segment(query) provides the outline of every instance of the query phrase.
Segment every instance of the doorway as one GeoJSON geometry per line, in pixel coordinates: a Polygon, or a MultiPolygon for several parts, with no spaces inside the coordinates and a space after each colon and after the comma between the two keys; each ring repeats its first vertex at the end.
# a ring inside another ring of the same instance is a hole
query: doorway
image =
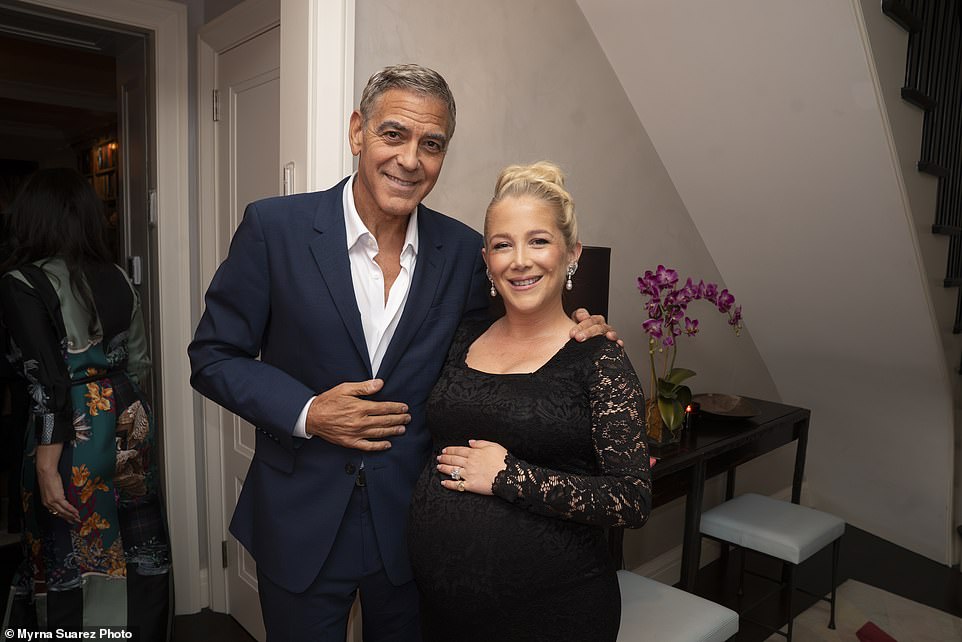
{"type": "MultiPolygon", "coordinates": [[[[82,172],[102,201],[108,235],[107,243],[115,263],[128,267],[141,298],[148,340],[153,340],[154,281],[152,265],[155,243],[147,217],[146,195],[150,192],[148,162],[151,152],[147,89],[152,86],[147,64],[149,45],[147,33],[136,30],[71,21],[16,3],[0,2],[0,187],[0,208],[8,207],[26,178],[36,169],[66,167],[82,172]]],[[[4,378],[3,473],[0,478],[0,541],[18,551],[17,538],[20,527],[19,493],[20,457],[27,403],[25,388],[12,378],[4,378]]],[[[18,556],[14,552],[2,555],[0,574],[6,587],[18,556]]],[[[154,401],[153,376],[142,382],[143,391],[154,401]]]]}
{"type": "MultiPolygon", "coordinates": [[[[139,113],[141,101],[146,115],[140,126],[145,134],[143,147],[130,146],[126,155],[118,155],[118,162],[143,162],[146,196],[142,199],[132,186],[122,195],[118,185],[118,203],[128,207],[130,225],[119,233],[129,249],[124,259],[139,255],[142,276],[149,276],[150,295],[142,297],[151,307],[155,407],[161,439],[161,457],[176,584],[176,613],[192,613],[206,605],[206,592],[202,588],[201,564],[197,528],[197,476],[193,397],[185,374],[188,368],[184,346],[189,342],[192,326],[188,293],[191,286],[189,243],[187,63],[187,9],[184,4],[159,0],[147,3],[139,0],[0,0],[0,8],[42,20],[62,22],[63,36],[83,41],[80,31],[118,33],[143,39],[147,46],[143,68],[142,84],[131,81],[123,89],[124,64],[116,64],[114,109],[118,111],[117,135],[134,141],[138,124],[118,118],[122,109],[139,113]],[[138,222],[150,228],[141,237],[151,241],[139,251],[134,242],[138,235],[134,226],[138,222]],[[140,206],[143,216],[132,214],[140,206]]],[[[136,41],[117,42],[116,58],[128,61],[120,46],[136,41]]],[[[138,170],[122,165],[117,169],[132,177],[138,170]]],[[[90,99],[90,92],[73,92],[90,99]]]]}
{"type": "MultiPolygon", "coordinates": [[[[148,216],[148,196],[152,188],[148,159],[152,156],[148,89],[153,86],[147,63],[150,45],[147,33],[117,25],[85,24],[16,3],[0,1],[0,129],[0,166],[5,192],[13,194],[29,170],[63,166],[81,171],[102,199],[108,231],[108,243],[114,262],[128,269],[142,301],[148,337],[153,340],[154,264],[156,240],[148,216]]],[[[152,383],[145,383],[144,390],[153,400],[152,383]]]]}

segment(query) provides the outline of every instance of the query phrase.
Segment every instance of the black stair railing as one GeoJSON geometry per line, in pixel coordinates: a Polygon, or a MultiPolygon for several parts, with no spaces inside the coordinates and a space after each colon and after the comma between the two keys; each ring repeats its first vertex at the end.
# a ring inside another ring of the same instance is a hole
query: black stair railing
{"type": "MultiPolygon", "coordinates": [[[[962,287],[962,16],[958,0],[882,0],[882,11],[909,32],[906,72],[902,95],[905,100],[925,110],[918,170],[938,177],[938,196],[932,232],[950,236],[944,286],[962,287]]],[[[962,333],[962,288],[961,288],[952,332],[962,333]]]]}

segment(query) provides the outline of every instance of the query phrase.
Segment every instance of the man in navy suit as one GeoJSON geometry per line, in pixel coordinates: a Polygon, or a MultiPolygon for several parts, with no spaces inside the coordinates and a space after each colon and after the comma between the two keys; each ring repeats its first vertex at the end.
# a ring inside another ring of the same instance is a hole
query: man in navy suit
{"type": "MultiPolygon", "coordinates": [[[[359,109],[351,115],[349,133],[352,152],[359,157],[358,172],[327,191],[261,200],[251,203],[208,290],[205,311],[189,348],[194,388],[255,426],[256,450],[229,529],[256,560],[261,604],[269,640],[344,640],[348,614],[356,592],[360,589],[365,640],[419,640],[418,599],[408,563],[404,538],[410,494],[429,453],[431,443],[424,416],[425,403],[439,373],[455,329],[464,316],[485,313],[488,284],[481,256],[482,237],[470,228],[420,204],[436,183],[455,125],[455,100],[442,76],[418,65],[397,65],[373,74],[363,93],[359,109]]],[[[573,330],[579,340],[609,329],[592,317],[573,330]]]]}

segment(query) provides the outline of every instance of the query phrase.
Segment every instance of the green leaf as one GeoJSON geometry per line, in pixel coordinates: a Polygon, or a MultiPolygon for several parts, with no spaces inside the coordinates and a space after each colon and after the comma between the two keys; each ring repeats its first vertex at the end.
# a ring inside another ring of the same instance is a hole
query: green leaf
{"type": "Polygon", "coordinates": [[[658,401],[658,405],[662,418],[663,423],[672,431],[676,430],[681,426],[684,414],[684,410],[680,403],[676,401],[659,397],[658,401]]]}
{"type": "Polygon", "coordinates": [[[677,391],[679,386],[678,385],[667,381],[663,379],[658,379],[658,386],[657,391],[658,397],[672,399],[676,398],[677,391]]]}
{"type": "Polygon", "coordinates": [[[676,385],[696,375],[694,371],[685,368],[673,368],[664,379],[676,385]]]}
{"type": "Polygon", "coordinates": [[[692,397],[691,389],[687,386],[678,386],[678,387],[675,399],[680,405],[683,411],[690,405],[692,397]]]}

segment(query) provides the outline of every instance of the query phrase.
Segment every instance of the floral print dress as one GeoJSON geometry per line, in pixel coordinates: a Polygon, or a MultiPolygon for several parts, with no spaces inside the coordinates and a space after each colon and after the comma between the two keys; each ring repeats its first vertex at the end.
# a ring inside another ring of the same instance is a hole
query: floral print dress
{"type": "Polygon", "coordinates": [[[144,328],[137,296],[123,272],[114,266],[87,270],[84,277],[96,307],[93,317],[70,287],[67,268],[61,259],[52,259],[4,275],[0,280],[3,320],[11,335],[8,359],[17,365],[26,379],[31,400],[30,419],[25,442],[21,498],[24,515],[23,562],[14,581],[14,606],[10,614],[10,625],[73,629],[89,626],[119,626],[136,630],[140,639],[166,639],[170,607],[169,546],[158,486],[153,415],[137,384],[149,366],[144,328]],[[79,511],[81,522],[75,525],[50,514],[41,503],[36,474],[37,445],[64,443],[59,469],[67,500],[79,511]]]}

